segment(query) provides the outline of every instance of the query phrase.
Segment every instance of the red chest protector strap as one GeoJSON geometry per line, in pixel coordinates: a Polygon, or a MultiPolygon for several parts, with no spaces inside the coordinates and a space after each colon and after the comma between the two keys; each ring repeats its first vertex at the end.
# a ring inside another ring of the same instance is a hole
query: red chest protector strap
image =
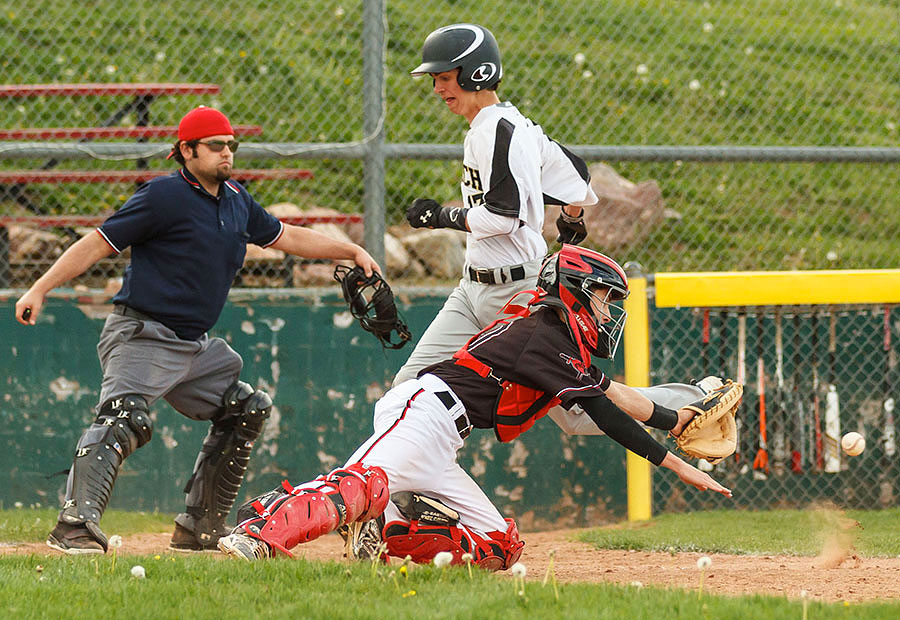
{"type": "Polygon", "coordinates": [[[468,368],[483,378],[492,377],[502,385],[503,380],[493,374],[492,368],[469,353],[468,349],[471,344],[480,334],[493,328],[500,323],[508,323],[519,318],[529,316],[531,312],[531,305],[540,299],[544,292],[539,289],[523,291],[513,296],[498,313],[506,315],[494,321],[484,329],[473,337],[458,351],[453,355],[456,364],[468,368]],[[512,303],[519,295],[531,294],[532,298],[523,307],[512,303]]]}
{"type": "MultiPolygon", "coordinates": [[[[471,370],[483,378],[492,378],[499,384],[501,391],[493,413],[495,432],[500,441],[508,442],[527,430],[551,408],[559,404],[559,399],[542,391],[507,380],[494,374],[492,367],[473,356],[468,349],[476,336],[454,355],[455,363],[471,370]]],[[[542,290],[524,291],[511,299],[501,311],[508,315],[495,321],[483,331],[489,330],[501,322],[507,323],[530,315],[532,305],[546,295],[542,290]],[[532,293],[532,299],[524,306],[517,306],[512,303],[518,295],[532,293]]]]}

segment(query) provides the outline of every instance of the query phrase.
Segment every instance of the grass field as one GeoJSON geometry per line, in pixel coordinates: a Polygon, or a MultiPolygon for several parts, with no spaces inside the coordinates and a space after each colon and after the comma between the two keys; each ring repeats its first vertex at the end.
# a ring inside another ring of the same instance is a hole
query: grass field
{"type": "MultiPolygon", "coordinates": [[[[606,528],[594,530],[583,535],[582,539],[601,548],[675,552],[700,551],[710,553],[795,555],[816,555],[823,547],[823,533],[835,530],[837,512],[822,510],[780,510],[759,512],[741,511],[714,511],[685,514],[663,514],[653,519],[651,528],[641,524],[626,524],[621,528],[606,528]]],[[[860,527],[855,534],[855,547],[864,557],[900,557],[900,539],[897,535],[897,528],[900,523],[900,509],[876,511],[848,511],[841,513],[844,518],[857,521],[860,527]]]]}
{"type": "MultiPolygon", "coordinates": [[[[276,617],[309,618],[692,618],[897,618],[900,603],[826,603],[808,600],[804,617],[803,600],[778,596],[715,596],[693,590],[606,584],[543,583],[545,574],[528,574],[523,595],[509,573],[490,574],[457,566],[443,571],[432,566],[412,566],[405,576],[398,566],[279,559],[251,564],[223,559],[216,555],[190,556],[164,553],[149,555],[67,557],[59,554],[0,555],[0,607],[8,617],[63,617],[75,609],[90,610],[91,615],[108,616],[219,618],[276,617]],[[135,579],[129,572],[135,564],[145,567],[146,579],[135,579]]],[[[816,552],[815,535],[822,526],[823,515],[790,511],[750,513],[718,512],[663,516],[639,527],[600,528],[583,535],[599,547],[754,554],[769,553],[808,555],[816,552]]],[[[896,556],[896,526],[898,511],[846,513],[862,525],[857,543],[863,556],[896,556]]],[[[41,542],[54,518],[53,510],[0,510],[0,542],[41,542]]],[[[104,517],[103,528],[127,537],[138,532],[169,531],[170,515],[110,512],[104,517]]]]}

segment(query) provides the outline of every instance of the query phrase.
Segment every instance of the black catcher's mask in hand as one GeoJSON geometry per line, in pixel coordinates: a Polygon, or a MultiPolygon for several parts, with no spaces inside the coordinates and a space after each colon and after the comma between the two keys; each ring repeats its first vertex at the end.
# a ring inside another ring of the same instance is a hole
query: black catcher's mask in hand
{"type": "Polygon", "coordinates": [[[341,285],[344,298],[349,305],[352,316],[358,320],[363,328],[376,336],[384,348],[395,349],[402,348],[411,338],[411,333],[400,317],[395,303],[394,296],[387,282],[376,272],[367,278],[363,269],[358,266],[351,268],[340,265],[335,268],[334,277],[341,285]],[[394,332],[396,332],[396,341],[394,341],[394,332]]]}

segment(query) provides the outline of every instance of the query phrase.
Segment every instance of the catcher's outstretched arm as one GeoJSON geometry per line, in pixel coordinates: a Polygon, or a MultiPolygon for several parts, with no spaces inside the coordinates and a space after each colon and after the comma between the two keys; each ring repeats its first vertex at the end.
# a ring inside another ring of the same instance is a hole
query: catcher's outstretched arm
{"type": "Polygon", "coordinates": [[[687,463],[670,452],[649,435],[640,425],[605,396],[577,399],[578,403],[598,426],[602,430],[611,438],[629,450],[645,458],[655,465],[665,467],[676,473],[682,481],[701,490],[711,490],[731,498],[731,491],[717,482],[712,477],[687,463]]]}
{"type": "Polygon", "coordinates": [[[655,465],[660,465],[665,457],[667,449],[653,438],[633,419],[608,398],[604,395],[586,398],[580,398],[576,401],[601,430],[605,432],[610,438],[634,453],[645,458],[655,465]]]}

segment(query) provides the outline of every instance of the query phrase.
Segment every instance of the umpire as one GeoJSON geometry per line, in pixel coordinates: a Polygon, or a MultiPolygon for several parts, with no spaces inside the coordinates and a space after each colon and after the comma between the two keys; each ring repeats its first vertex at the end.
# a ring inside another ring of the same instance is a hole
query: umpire
{"type": "Polygon", "coordinates": [[[252,446],[273,406],[269,395],[239,380],[243,359],[222,338],[210,338],[206,332],[216,323],[249,243],[278,249],[302,257],[352,260],[369,274],[380,269],[371,256],[357,244],[340,242],[306,228],[284,224],[264,210],[240,184],[230,179],[237,143],[229,119],[216,109],[200,106],[185,115],[178,126],[178,138],[170,154],[182,167],[179,171],[147,183],[97,229],[75,242],[17,302],[15,311],[18,322],[34,326],[48,292],[87,270],[100,259],[132,247],[121,290],[113,297],[114,309],[106,321],[97,347],[103,377],[95,420],[79,439],[68,478],[64,506],[46,544],[68,554],[105,553],[109,542],[99,526],[122,461],[150,440],[154,427],[149,407],[161,397],[186,418],[212,423],[186,487],[186,510],[176,517],[171,548],[192,551],[215,549],[247,467],[252,446]]]}

